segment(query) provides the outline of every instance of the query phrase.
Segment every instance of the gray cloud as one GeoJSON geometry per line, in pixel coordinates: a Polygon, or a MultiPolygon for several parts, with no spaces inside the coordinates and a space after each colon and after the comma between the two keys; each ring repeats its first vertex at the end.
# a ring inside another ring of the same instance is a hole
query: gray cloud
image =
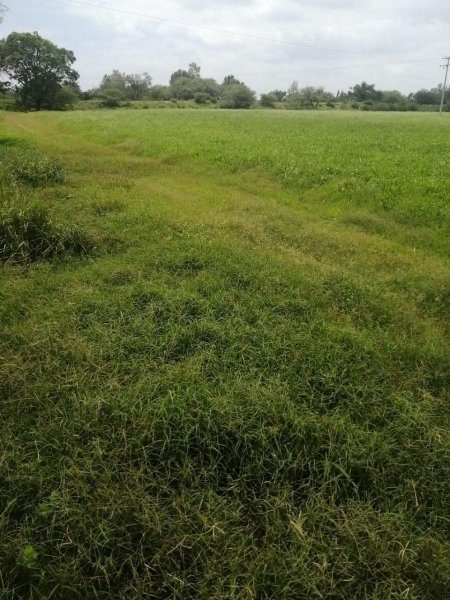
{"type": "Polygon", "coordinates": [[[204,74],[220,79],[227,73],[245,76],[246,81],[260,93],[274,87],[286,88],[294,78],[302,85],[323,85],[333,91],[346,88],[365,78],[385,89],[397,88],[404,92],[436,85],[442,78],[439,57],[450,54],[450,0],[429,0],[425,3],[414,0],[315,0],[223,0],[220,4],[204,0],[166,0],[163,4],[147,0],[89,0],[94,4],[164,19],[147,19],[137,15],[116,13],[64,0],[46,0],[43,10],[36,7],[35,0],[15,0],[2,27],[5,35],[12,30],[36,30],[75,51],[84,87],[92,87],[104,73],[116,68],[128,71],[150,71],[156,81],[166,83],[172,71],[194,60],[202,65],[204,74]],[[254,38],[264,38],[280,42],[276,43],[254,38]],[[227,31],[243,35],[229,35],[227,31]]]}

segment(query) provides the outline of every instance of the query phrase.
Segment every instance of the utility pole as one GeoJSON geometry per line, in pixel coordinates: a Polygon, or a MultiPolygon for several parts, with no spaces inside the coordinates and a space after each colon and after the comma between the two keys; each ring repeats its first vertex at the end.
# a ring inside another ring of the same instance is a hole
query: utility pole
{"type": "Polygon", "coordinates": [[[440,107],[440,111],[441,115],[443,111],[444,100],[446,88],[448,73],[449,68],[450,64],[450,57],[446,57],[442,60],[445,60],[447,64],[441,65],[446,70],[445,73],[444,83],[443,85],[441,103],[440,107]]]}

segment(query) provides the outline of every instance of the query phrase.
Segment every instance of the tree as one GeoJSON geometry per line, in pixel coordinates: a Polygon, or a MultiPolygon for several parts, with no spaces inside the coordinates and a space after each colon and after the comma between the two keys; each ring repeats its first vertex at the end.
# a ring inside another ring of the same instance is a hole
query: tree
{"type": "Polygon", "coordinates": [[[21,105],[26,109],[33,108],[37,110],[44,108],[53,108],[62,86],[74,84],[79,77],[78,73],[71,68],[76,59],[73,52],[63,48],[59,48],[51,42],[41,37],[37,32],[31,33],[19,33],[15,32],[0,41],[0,70],[7,74],[17,85],[17,90],[21,105]]]}
{"type": "Polygon", "coordinates": [[[125,94],[125,79],[126,75],[115,68],[110,74],[105,74],[103,77],[97,92],[101,93],[112,89],[121,91],[124,96],[125,94]]]}
{"type": "Polygon", "coordinates": [[[77,84],[71,84],[69,85],[63,85],[57,93],[54,99],[52,108],[55,110],[63,110],[74,105],[81,97],[81,90],[77,84]]]}
{"type": "Polygon", "coordinates": [[[155,85],[150,88],[149,97],[154,100],[165,101],[171,99],[171,88],[168,86],[159,85],[155,85]]]}
{"type": "Polygon", "coordinates": [[[170,85],[171,85],[179,78],[189,78],[189,74],[188,71],[180,69],[179,69],[173,73],[172,74],[170,78],[170,85]]]}
{"type": "Polygon", "coordinates": [[[193,62],[189,64],[188,75],[188,77],[192,79],[199,79],[200,75],[201,67],[194,62],[193,62]]]}
{"type": "Polygon", "coordinates": [[[268,93],[271,95],[275,96],[277,101],[280,102],[281,102],[285,99],[286,95],[286,92],[281,90],[276,89],[268,93]]]}
{"type": "Polygon", "coordinates": [[[201,98],[205,97],[206,100],[217,100],[220,96],[220,87],[214,79],[204,78],[177,77],[170,86],[172,97],[187,100],[196,98],[199,93],[201,98]]]}
{"type": "Polygon", "coordinates": [[[105,74],[97,91],[98,96],[104,98],[115,98],[117,101],[122,100],[140,100],[149,97],[152,79],[148,73],[141,74],[125,74],[116,69],[110,74],[105,74]]]}
{"type": "Polygon", "coordinates": [[[201,67],[194,62],[189,64],[188,71],[181,69],[179,69],[173,73],[170,78],[170,86],[178,79],[190,79],[192,80],[200,78],[201,67]]]}
{"type": "Polygon", "coordinates": [[[148,97],[152,81],[151,76],[146,72],[141,75],[137,74],[129,74],[125,76],[125,93],[128,98],[132,100],[141,100],[148,97]]]}
{"type": "Polygon", "coordinates": [[[308,86],[300,90],[300,93],[305,99],[308,102],[312,105],[316,105],[321,102],[324,102],[333,98],[333,94],[329,92],[325,91],[323,87],[318,87],[308,86]]]}
{"type": "Polygon", "coordinates": [[[232,84],[225,86],[221,100],[221,106],[224,108],[230,108],[235,109],[244,108],[248,110],[255,100],[255,93],[244,84],[232,84]]]}
{"type": "Polygon", "coordinates": [[[260,100],[260,102],[261,106],[270,108],[274,108],[275,106],[275,102],[277,101],[277,97],[272,93],[267,93],[269,94],[262,94],[260,100]]]}
{"type": "Polygon", "coordinates": [[[232,74],[225,76],[223,82],[222,81],[222,86],[232,85],[236,84],[237,85],[241,84],[242,82],[235,78],[236,77],[232,74]]]}
{"type": "Polygon", "coordinates": [[[334,97],[330,92],[326,92],[323,87],[317,87],[309,86],[298,90],[296,93],[288,94],[286,101],[287,108],[294,109],[316,109],[320,103],[329,101],[334,97]]]}
{"type": "Polygon", "coordinates": [[[115,108],[121,105],[119,104],[126,99],[125,86],[125,79],[126,75],[115,68],[111,74],[105,74],[103,77],[99,87],[95,92],[96,96],[101,99],[102,106],[109,108],[115,108]]]}
{"type": "Polygon", "coordinates": [[[375,89],[375,84],[367,84],[364,80],[361,84],[357,84],[352,88],[350,88],[349,94],[352,100],[359,102],[363,102],[369,100],[381,100],[382,96],[382,92],[375,89]]]}
{"type": "Polygon", "coordinates": [[[403,103],[407,100],[406,99],[402,94],[402,93],[397,90],[385,90],[381,92],[381,101],[390,104],[399,104],[403,103]]]}
{"type": "Polygon", "coordinates": [[[111,87],[113,88],[106,88],[102,91],[98,92],[97,94],[101,101],[102,106],[108,108],[115,108],[120,106],[121,101],[125,100],[124,93],[120,89],[111,87]]]}
{"type": "Polygon", "coordinates": [[[288,94],[286,98],[286,108],[293,110],[299,110],[303,109],[310,108],[310,105],[298,91],[293,93],[288,94]]]}
{"type": "Polygon", "coordinates": [[[221,89],[218,83],[214,79],[210,78],[202,78],[197,81],[198,91],[202,93],[206,94],[208,100],[217,101],[220,97],[221,93],[221,89]]]}
{"type": "Polygon", "coordinates": [[[294,80],[290,86],[289,87],[287,93],[288,96],[298,93],[299,89],[298,81],[294,80]]]}
{"type": "Polygon", "coordinates": [[[419,105],[436,105],[440,104],[441,96],[442,91],[440,93],[435,89],[430,90],[422,89],[414,94],[414,98],[419,105]]]}
{"type": "Polygon", "coordinates": [[[197,91],[199,91],[195,85],[195,81],[188,77],[178,77],[170,84],[171,92],[171,97],[184,100],[192,99],[197,91]]]}
{"type": "Polygon", "coordinates": [[[336,99],[340,101],[345,101],[349,100],[351,96],[351,92],[344,92],[343,90],[339,90],[336,95],[336,99]]]}

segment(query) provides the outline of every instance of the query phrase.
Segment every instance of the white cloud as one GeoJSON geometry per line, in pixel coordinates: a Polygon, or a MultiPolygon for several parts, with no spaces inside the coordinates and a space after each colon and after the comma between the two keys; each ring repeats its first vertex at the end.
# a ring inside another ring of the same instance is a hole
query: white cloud
{"type": "Polygon", "coordinates": [[[35,0],[15,0],[15,8],[9,13],[4,27],[14,26],[14,19],[19,16],[29,30],[39,29],[40,34],[58,32],[60,43],[63,32],[68,32],[68,40],[62,43],[75,51],[84,87],[92,86],[96,77],[115,68],[136,72],[147,70],[152,73],[156,81],[166,82],[172,71],[194,60],[203,66],[203,74],[220,79],[227,73],[245,76],[246,81],[260,92],[275,87],[285,88],[295,78],[303,84],[322,85],[332,90],[345,88],[365,78],[383,88],[399,88],[404,92],[435,85],[440,81],[439,57],[449,52],[450,14],[450,0],[430,0],[425,4],[416,0],[285,0],[224,0],[219,3],[203,0],[166,0],[163,4],[147,0],[86,0],[87,4],[98,4],[121,12],[88,6],[69,0],[53,0],[53,9],[42,16],[33,7],[35,0]],[[282,43],[274,43],[255,38],[268,38],[282,43]]]}

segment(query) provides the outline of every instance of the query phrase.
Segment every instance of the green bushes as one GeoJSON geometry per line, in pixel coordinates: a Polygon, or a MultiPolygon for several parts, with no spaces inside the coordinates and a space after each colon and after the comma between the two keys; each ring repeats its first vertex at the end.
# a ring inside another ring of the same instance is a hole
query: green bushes
{"type": "Polygon", "coordinates": [[[380,112],[395,111],[399,111],[403,112],[410,111],[418,111],[418,105],[413,101],[404,101],[396,103],[390,102],[376,102],[372,100],[368,100],[361,104],[361,110],[366,111],[376,111],[380,112]]]}
{"type": "Polygon", "coordinates": [[[101,106],[105,108],[116,108],[120,106],[122,102],[125,98],[121,91],[116,89],[108,89],[104,91],[98,96],[101,98],[101,106]]]}
{"type": "Polygon", "coordinates": [[[275,95],[271,93],[267,94],[262,94],[260,100],[261,107],[262,106],[268,108],[274,108],[276,103],[277,99],[275,95]]]}
{"type": "Polygon", "coordinates": [[[244,84],[232,84],[224,86],[224,88],[221,100],[221,105],[223,108],[240,109],[247,109],[251,107],[255,99],[255,93],[244,84]]]}
{"type": "Polygon", "coordinates": [[[194,100],[196,104],[207,104],[207,103],[209,99],[207,95],[205,93],[201,92],[197,92],[194,96],[194,100]]]}

